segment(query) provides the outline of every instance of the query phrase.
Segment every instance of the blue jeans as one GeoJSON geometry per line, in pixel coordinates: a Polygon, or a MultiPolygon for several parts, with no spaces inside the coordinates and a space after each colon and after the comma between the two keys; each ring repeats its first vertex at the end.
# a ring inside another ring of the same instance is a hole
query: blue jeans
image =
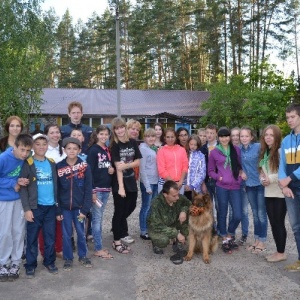
{"type": "Polygon", "coordinates": [[[220,232],[219,227],[217,223],[218,217],[218,204],[216,192],[216,180],[209,178],[207,182],[205,182],[207,189],[213,202],[213,209],[214,223],[214,227],[219,235],[220,232]]]}
{"type": "Polygon", "coordinates": [[[141,181],[140,183],[141,195],[142,199],[142,203],[140,212],[139,216],[140,230],[142,235],[146,235],[144,234],[148,233],[147,226],[147,219],[149,212],[151,204],[151,200],[157,196],[158,192],[158,184],[150,184],[151,190],[152,190],[152,194],[148,194],[144,185],[141,181]]]}
{"type": "Polygon", "coordinates": [[[241,191],[240,189],[236,190],[229,190],[216,186],[216,192],[218,204],[218,228],[222,237],[224,237],[228,234],[234,236],[236,228],[237,228],[241,220],[242,216],[242,210],[241,191]],[[226,230],[226,222],[228,210],[228,206],[229,202],[232,208],[232,219],[229,221],[228,230],[226,230]]]}
{"type": "Polygon", "coordinates": [[[87,247],[85,233],[85,219],[82,223],[78,221],[77,217],[80,213],[80,209],[68,210],[63,209],[62,212],[63,218],[62,222],[63,238],[63,258],[66,260],[73,260],[73,256],[72,243],[71,239],[73,232],[73,228],[72,223],[74,224],[77,235],[77,244],[78,254],[79,258],[86,257],[87,255],[87,247]]]}
{"type": "Polygon", "coordinates": [[[294,199],[290,198],[285,198],[286,202],[287,209],[289,217],[290,224],[293,232],[294,234],[295,239],[298,252],[298,258],[300,261],[300,191],[298,190],[293,189],[294,197],[294,199]]]}
{"type": "MultiPolygon", "coordinates": [[[[242,218],[241,223],[242,235],[248,236],[249,228],[249,222],[248,209],[248,205],[249,203],[245,189],[245,187],[241,187],[242,203],[242,218]]],[[[232,218],[232,209],[230,205],[229,206],[229,220],[233,219],[232,218]]]]}
{"type": "Polygon", "coordinates": [[[261,242],[266,242],[267,236],[267,229],[268,223],[266,209],[264,194],[264,187],[261,185],[252,187],[246,186],[246,191],[251,208],[252,209],[254,226],[254,236],[255,240],[257,240],[261,242]]]}
{"type": "Polygon", "coordinates": [[[38,238],[40,230],[42,229],[43,236],[44,240],[44,258],[43,265],[48,266],[54,264],[56,259],[55,246],[55,240],[56,218],[56,206],[54,205],[48,206],[38,205],[36,209],[31,209],[34,217],[34,222],[27,222],[27,235],[26,256],[26,260],[25,269],[34,269],[37,267],[38,247],[38,238]]]}
{"type": "Polygon", "coordinates": [[[93,203],[92,208],[92,230],[94,241],[94,250],[97,251],[101,250],[103,248],[102,241],[102,226],[103,216],[104,210],[108,201],[109,196],[109,192],[97,192],[97,198],[103,203],[100,209],[97,205],[93,203]]]}

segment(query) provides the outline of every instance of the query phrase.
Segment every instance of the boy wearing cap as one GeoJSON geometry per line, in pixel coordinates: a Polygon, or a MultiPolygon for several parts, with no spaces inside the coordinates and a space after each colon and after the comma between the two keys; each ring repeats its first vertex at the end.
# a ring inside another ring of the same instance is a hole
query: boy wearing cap
{"type": "Polygon", "coordinates": [[[78,156],[81,150],[81,142],[76,138],[71,137],[63,139],[63,146],[67,157],[57,164],[58,182],[58,205],[57,220],[62,221],[63,237],[63,256],[65,261],[64,266],[64,270],[71,270],[73,259],[73,254],[71,238],[73,231],[72,224],[73,222],[77,233],[77,245],[79,260],[84,266],[89,268],[92,267],[90,259],[87,256],[87,247],[84,226],[84,220],[92,205],[92,177],[91,170],[88,164],[80,159],[78,156]]]}
{"type": "Polygon", "coordinates": [[[35,274],[35,270],[37,266],[38,246],[38,237],[41,227],[43,233],[45,249],[43,263],[50,273],[55,274],[58,272],[55,262],[56,257],[55,248],[56,205],[57,201],[57,179],[56,166],[54,160],[46,158],[45,154],[48,148],[48,139],[46,135],[39,133],[33,136],[33,145],[34,155],[25,161],[21,171],[21,177],[28,178],[30,183],[26,186],[21,187],[20,193],[22,204],[25,214],[25,218],[27,222],[27,235],[26,258],[26,262],[25,266],[27,278],[33,278],[35,274]]]}
{"type": "Polygon", "coordinates": [[[28,178],[20,176],[20,172],[25,159],[30,155],[32,144],[32,137],[27,134],[19,134],[16,138],[13,149],[9,148],[0,155],[0,280],[1,282],[9,280],[11,281],[19,277],[21,259],[24,245],[25,224],[25,220],[23,217],[23,211],[19,191],[21,186],[26,186],[28,183],[28,178]]]}

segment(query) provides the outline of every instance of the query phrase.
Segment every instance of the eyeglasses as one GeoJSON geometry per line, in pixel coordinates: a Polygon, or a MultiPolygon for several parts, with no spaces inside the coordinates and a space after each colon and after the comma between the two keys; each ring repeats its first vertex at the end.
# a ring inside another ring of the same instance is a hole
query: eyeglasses
{"type": "Polygon", "coordinates": [[[187,134],[180,134],[179,137],[187,137],[189,135],[187,134]]]}

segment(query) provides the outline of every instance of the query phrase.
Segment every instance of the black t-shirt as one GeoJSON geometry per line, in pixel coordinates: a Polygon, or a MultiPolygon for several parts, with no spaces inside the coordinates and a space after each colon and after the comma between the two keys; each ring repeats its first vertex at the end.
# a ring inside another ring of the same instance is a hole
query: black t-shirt
{"type": "Polygon", "coordinates": [[[93,188],[111,188],[112,182],[112,177],[113,176],[108,173],[108,168],[112,166],[111,161],[111,157],[110,153],[108,149],[104,149],[100,146],[97,144],[93,144],[88,150],[87,163],[90,165],[92,173],[93,179],[93,188]]]}
{"type": "MultiPolygon", "coordinates": [[[[112,159],[112,163],[118,162],[122,161],[126,163],[130,163],[137,159],[141,159],[142,157],[136,141],[132,139],[128,140],[130,141],[124,143],[119,141],[118,143],[113,143],[111,150],[112,159]]],[[[123,170],[123,177],[124,187],[125,191],[132,192],[137,192],[137,186],[136,182],[135,175],[133,168],[128,168],[130,169],[123,170]]],[[[113,176],[113,192],[118,192],[119,187],[117,179],[117,172],[115,172],[113,176]]]]}

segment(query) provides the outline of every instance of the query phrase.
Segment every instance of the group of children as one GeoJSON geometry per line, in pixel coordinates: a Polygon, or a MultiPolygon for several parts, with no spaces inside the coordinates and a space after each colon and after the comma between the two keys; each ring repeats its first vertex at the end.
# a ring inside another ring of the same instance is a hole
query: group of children
{"type": "MultiPolygon", "coordinates": [[[[103,214],[111,191],[114,199],[114,214],[112,220],[113,242],[112,246],[118,253],[127,254],[131,250],[129,246],[134,240],[129,234],[127,220],[136,207],[138,189],[136,181],[139,177],[142,202],[139,216],[140,224],[140,238],[150,240],[147,227],[147,220],[152,200],[159,193],[164,182],[170,180],[176,181],[180,191],[191,200],[191,191],[209,192],[214,202],[215,230],[223,238],[222,249],[227,252],[245,243],[248,235],[248,202],[252,208],[254,224],[254,241],[247,249],[256,254],[266,251],[267,225],[267,215],[270,221],[277,251],[266,258],[271,262],[286,260],[285,248],[286,234],[284,223],[285,215],[288,210],[297,245],[299,245],[299,217],[292,211],[299,210],[297,187],[297,149],[289,155],[284,148],[279,156],[281,136],[280,129],[273,124],[265,128],[260,143],[254,143],[254,132],[248,127],[230,129],[211,125],[190,136],[186,128],[180,128],[176,131],[172,128],[164,128],[158,123],[144,131],[144,142],[138,145],[137,140],[142,125],[133,119],[126,123],[122,118],[112,119],[111,130],[101,124],[93,134],[88,127],[83,130],[77,113],[78,108],[82,118],[82,107],[76,102],[69,107],[69,115],[74,124],[64,130],[70,134],[59,143],[62,136],[60,129],[55,123],[45,127],[45,134],[28,135],[21,133],[23,122],[16,117],[9,118],[8,136],[4,145],[1,140],[0,174],[0,281],[15,280],[19,275],[25,239],[26,251],[26,276],[33,279],[37,265],[38,243],[43,257],[43,264],[51,274],[56,274],[58,270],[55,264],[56,256],[62,251],[65,270],[70,270],[74,259],[72,239],[74,229],[76,230],[79,262],[88,268],[93,267],[87,253],[85,222],[86,216],[91,213],[95,256],[112,260],[112,255],[103,248],[102,237],[103,214]],[[242,226],[242,237],[237,241],[234,234],[240,222],[242,226]],[[229,211],[229,221],[227,226],[228,207],[229,211]]],[[[294,105],[286,114],[295,114],[300,120],[300,108],[294,105]]],[[[290,127],[296,132],[300,124],[288,119],[290,127]]],[[[287,268],[293,271],[300,269],[299,261],[287,268]]]]}
{"type": "MultiPolygon", "coordinates": [[[[300,106],[293,104],[287,108],[287,120],[292,132],[281,144],[281,129],[275,125],[269,125],[263,129],[260,142],[255,142],[255,132],[248,126],[230,129],[222,126],[218,131],[217,126],[210,124],[198,130],[198,136],[189,134],[185,128],[179,128],[176,132],[172,127],[164,130],[164,142],[158,151],[154,141],[158,138],[156,133],[151,129],[146,130],[144,136],[144,142],[140,147],[142,154],[140,176],[142,199],[142,205],[140,213],[140,222],[141,238],[150,239],[148,235],[146,221],[152,199],[156,194],[156,185],[159,193],[164,182],[170,180],[177,182],[181,193],[186,195],[191,200],[191,190],[204,193],[209,192],[214,202],[215,228],[217,233],[223,240],[221,249],[225,252],[230,252],[247,242],[249,228],[248,205],[250,204],[253,216],[254,232],[254,239],[247,248],[252,254],[259,254],[266,251],[267,229],[269,219],[277,251],[265,257],[268,262],[279,262],[288,259],[285,250],[287,233],[285,226],[285,218],[288,211],[298,250],[300,254],[299,237],[299,202],[297,190],[299,178],[297,154],[298,150],[297,134],[300,126],[300,106]],[[236,230],[240,223],[242,234],[240,238],[236,240],[236,230]]],[[[300,271],[299,261],[285,267],[289,271],[300,271]]]]}

